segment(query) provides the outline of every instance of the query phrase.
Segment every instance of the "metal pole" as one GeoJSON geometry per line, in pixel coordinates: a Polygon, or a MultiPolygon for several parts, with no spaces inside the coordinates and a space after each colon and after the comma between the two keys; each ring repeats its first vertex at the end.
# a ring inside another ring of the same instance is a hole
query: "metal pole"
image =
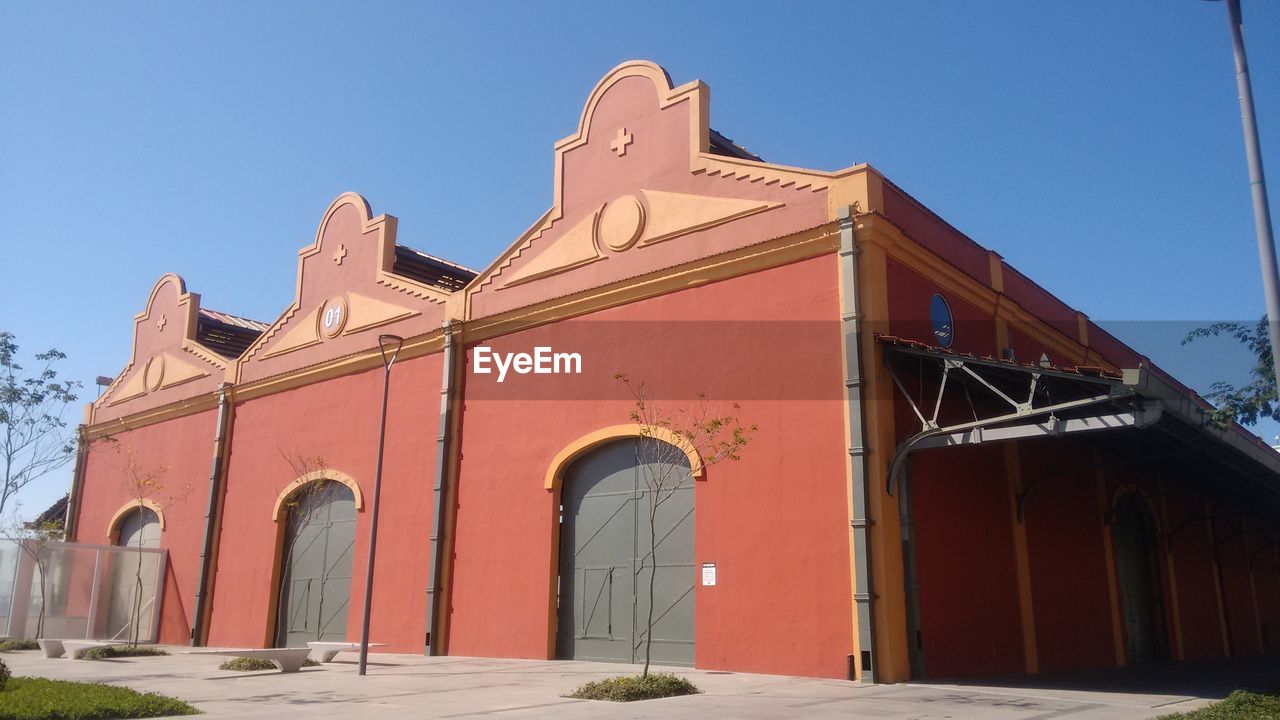
{"type": "Polygon", "coordinates": [[[381,335],[378,339],[384,365],[384,379],[371,514],[369,548],[367,563],[359,659],[358,674],[362,676],[366,674],[373,585],[379,512],[380,489],[382,472],[390,373],[393,364],[403,343],[403,339],[393,335],[381,335]]]}
{"type": "Polygon", "coordinates": [[[1280,366],[1280,274],[1278,270],[1254,109],[1252,92],[1242,32],[1240,0],[1227,0],[1229,22],[1232,39],[1241,112],[1261,270],[1265,294],[1274,373],[1280,366]]]}

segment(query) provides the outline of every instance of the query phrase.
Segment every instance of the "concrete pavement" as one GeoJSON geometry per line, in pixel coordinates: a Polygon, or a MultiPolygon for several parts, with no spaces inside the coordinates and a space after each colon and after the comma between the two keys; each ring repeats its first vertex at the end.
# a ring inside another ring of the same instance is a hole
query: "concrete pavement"
{"type": "Polygon", "coordinates": [[[921,683],[871,686],[842,681],[680,669],[671,670],[691,679],[705,692],[696,696],[623,704],[562,698],[581,683],[632,670],[629,666],[602,663],[372,654],[367,677],[356,676],[355,654],[340,654],[337,662],[287,675],[276,672],[237,673],[217,670],[221,657],[184,655],[181,648],[170,648],[171,656],[88,661],[42,658],[36,651],[0,655],[15,674],[114,684],[174,696],[192,703],[214,718],[262,718],[304,715],[310,718],[520,718],[703,718],[1020,718],[1025,720],[1139,718],[1198,708],[1240,686],[1264,688],[1277,677],[1275,660],[1177,666],[1173,679],[1147,669],[1119,669],[1078,676],[1033,676],[1002,681],[921,683]]]}

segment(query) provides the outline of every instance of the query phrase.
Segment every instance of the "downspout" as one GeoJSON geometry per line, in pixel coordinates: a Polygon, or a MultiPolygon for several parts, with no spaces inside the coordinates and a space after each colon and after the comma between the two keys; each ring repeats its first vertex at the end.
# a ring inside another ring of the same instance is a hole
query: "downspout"
{"type": "Polygon", "coordinates": [[[200,569],[194,604],[194,615],[191,639],[191,646],[203,646],[206,640],[207,629],[208,600],[220,515],[226,451],[226,442],[232,414],[230,403],[231,386],[224,384],[218,390],[218,411],[208,495],[206,507],[204,532],[199,560],[200,569]]]}
{"type": "Polygon", "coordinates": [[[64,522],[64,538],[66,542],[74,542],[76,532],[78,528],[78,507],[83,488],[84,475],[88,452],[87,432],[85,425],[81,424],[76,428],[76,437],[77,445],[75,462],[64,522]]]}
{"type": "Polygon", "coordinates": [[[858,295],[858,249],[855,243],[853,209],[844,206],[838,213],[840,240],[841,317],[845,370],[845,397],[848,410],[849,446],[851,477],[851,523],[853,539],[854,584],[853,597],[855,602],[860,654],[858,659],[861,681],[874,683],[877,679],[877,663],[874,620],[874,593],[872,584],[871,555],[868,509],[871,490],[865,442],[863,380],[861,363],[860,310],[858,295]]]}
{"type": "Polygon", "coordinates": [[[437,612],[443,579],[442,567],[444,562],[445,534],[443,526],[447,496],[447,475],[450,468],[449,457],[451,449],[451,426],[456,365],[455,330],[450,320],[443,324],[444,341],[436,458],[433,490],[434,496],[430,541],[430,555],[429,584],[427,588],[427,632],[425,640],[424,655],[438,655],[441,651],[439,640],[441,625],[437,612]]]}

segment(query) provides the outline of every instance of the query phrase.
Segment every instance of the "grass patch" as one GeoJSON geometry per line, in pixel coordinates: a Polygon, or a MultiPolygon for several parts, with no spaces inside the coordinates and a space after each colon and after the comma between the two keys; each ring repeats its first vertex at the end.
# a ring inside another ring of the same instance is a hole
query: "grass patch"
{"type": "Polygon", "coordinates": [[[156,656],[168,656],[168,652],[159,648],[148,646],[115,645],[95,648],[89,650],[84,653],[85,659],[98,660],[110,658],[156,656]]]}
{"type": "Polygon", "coordinates": [[[0,644],[0,652],[7,652],[31,650],[39,650],[39,645],[35,640],[23,639],[9,639],[0,644]]]}
{"type": "MultiPolygon", "coordinates": [[[[228,660],[219,665],[220,670],[239,671],[246,672],[251,671],[274,670],[278,668],[269,660],[261,657],[241,657],[228,660]]],[[[320,663],[308,657],[303,663],[303,667],[310,667],[319,666],[320,663]]]]}
{"type": "Polygon", "coordinates": [[[141,693],[125,688],[93,683],[84,683],[25,677],[10,678],[5,690],[0,693],[0,718],[16,720],[106,720],[114,718],[145,718],[166,716],[199,714],[199,710],[180,700],[153,693],[141,693]]]}
{"type": "Polygon", "coordinates": [[[689,680],[667,673],[654,673],[647,677],[635,676],[621,676],[586,683],[567,696],[571,698],[627,702],[695,694],[701,692],[689,680]]]}
{"type": "Polygon", "coordinates": [[[1160,720],[1280,720],[1280,696],[1255,693],[1241,690],[1237,690],[1223,700],[1202,709],[1185,713],[1161,716],[1160,720]]]}

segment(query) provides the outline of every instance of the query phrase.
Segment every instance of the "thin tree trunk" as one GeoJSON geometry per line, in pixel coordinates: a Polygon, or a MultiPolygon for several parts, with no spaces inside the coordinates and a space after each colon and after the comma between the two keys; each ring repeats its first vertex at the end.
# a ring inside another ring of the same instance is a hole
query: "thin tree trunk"
{"type": "Polygon", "coordinates": [[[135,593],[133,601],[133,606],[130,643],[131,647],[136,647],[139,641],[141,616],[143,583],[142,578],[143,552],[143,541],[142,532],[138,532],[137,559],[135,574],[135,593]]]}
{"type": "Polygon", "coordinates": [[[40,574],[40,591],[41,605],[37,620],[36,637],[38,639],[42,638],[46,607],[46,579],[44,563],[39,560],[38,554],[36,564],[37,570],[40,574]]]}
{"type": "Polygon", "coordinates": [[[650,541],[650,555],[651,570],[648,589],[648,601],[645,644],[645,662],[641,678],[648,678],[651,658],[651,650],[653,635],[653,618],[657,561],[656,556],[656,535],[655,528],[656,502],[654,497],[650,504],[649,519],[650,541]]]}

